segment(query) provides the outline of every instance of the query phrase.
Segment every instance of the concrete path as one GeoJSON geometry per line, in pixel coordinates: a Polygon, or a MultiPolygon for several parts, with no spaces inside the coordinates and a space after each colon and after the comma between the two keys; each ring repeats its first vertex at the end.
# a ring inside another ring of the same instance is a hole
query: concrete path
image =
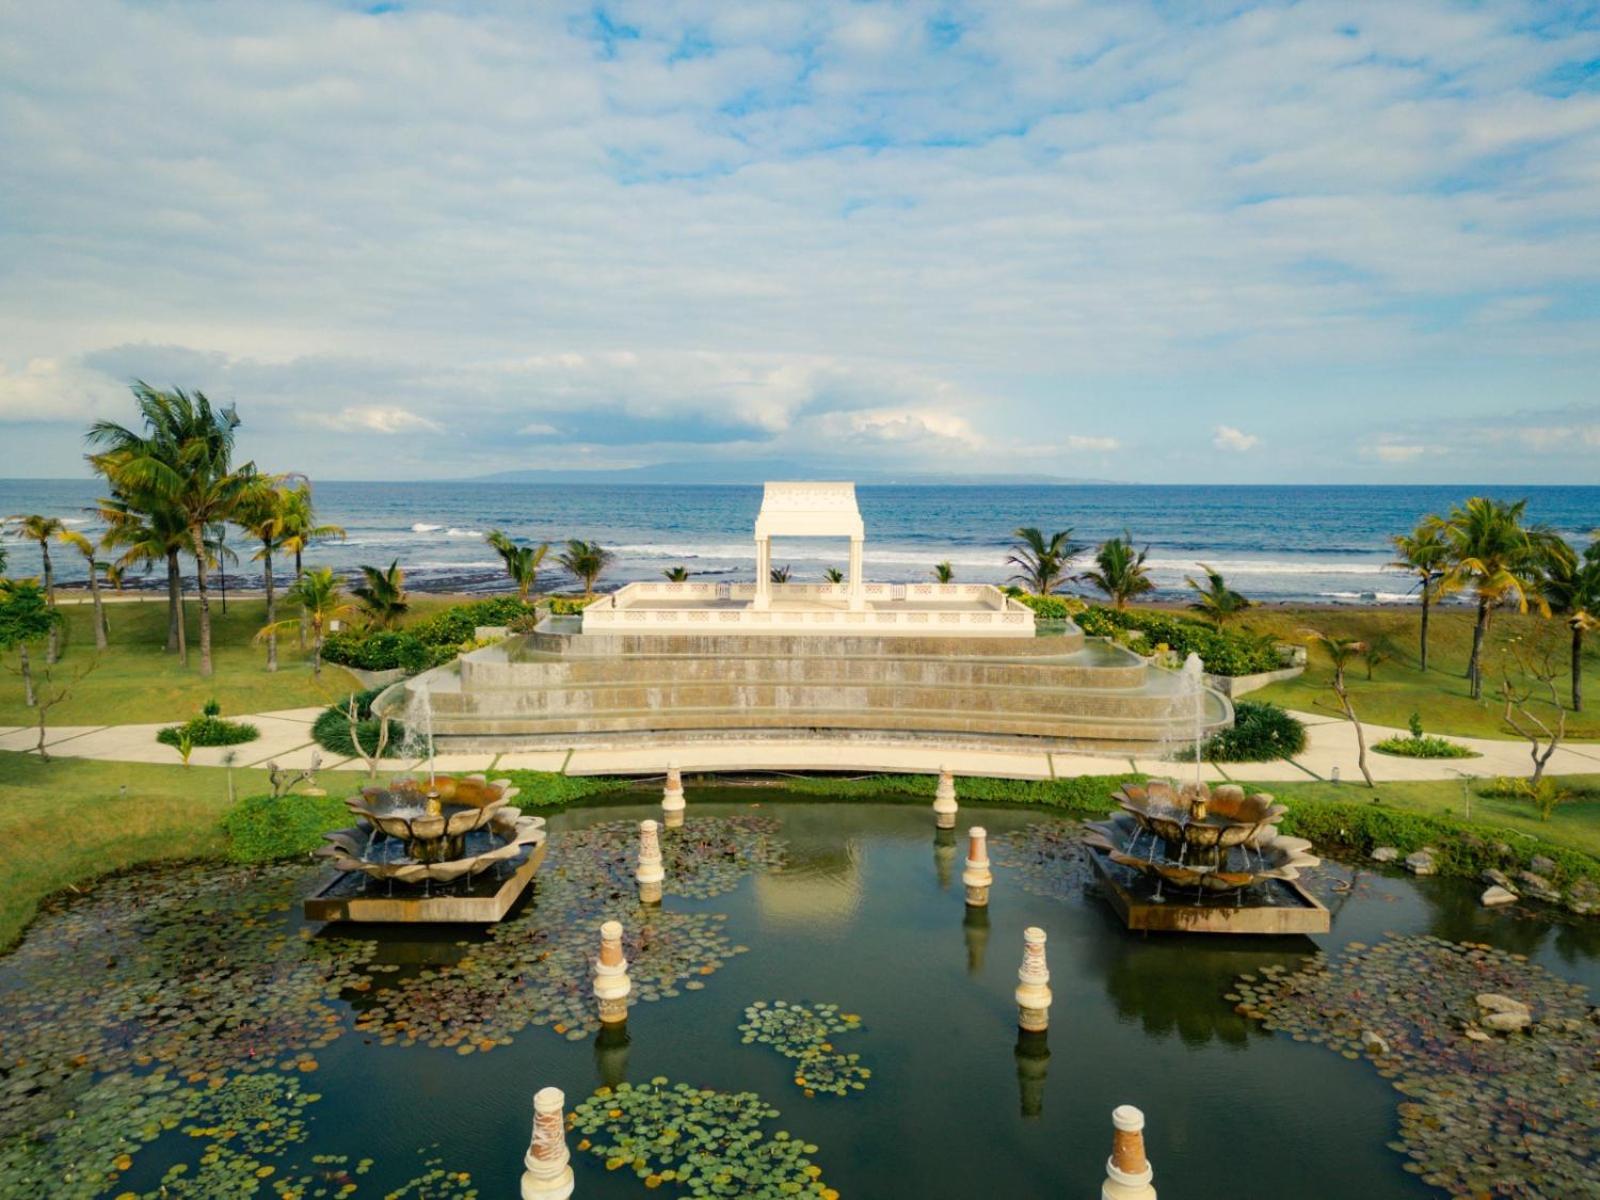
{"type": "MultiPolygon", "coordinates": [[[[1060,778],[1134,770],[1158,776],[1193,770],[1165,760],[1004,749],[942,749],[892,741],[820,739],[753,739],[728,742],[664,742],[596,748],[566,748],[498,754],[441,754],[435,762],[438,770],[458,772],[522,769],[582,775],[655,775],[673,761],[689,773],[761,770],[929,773],[947,766],[959,775],[1030,779],[1060,778]]],[[[330,755],[314,744],[310,727],[321,710],[313,707],[239,716],[259,727],[261,737],[236,748],[197,748],[190,757],[193,765],[220,766],[231,751],[236,767],[260,767],[271,761],[296,770],[316,764],[322,770],[366,770],[365,760],[330,755]]],[[[1206,765],[1202,771],[1209,780],[1287,781],[1313,779],[1359,781],[1355,733],[1349,723],[1327,714],[1302,712],[1296,714],[1308,727],[1308,748],[1292,762],[1206,765]]],[[[1379,782],[1530,774],[1532,766],[1527,742],[1472,738],[1449,739],[1479,753],[1479,758],[1422,761],[1369,752],[1367,763],[1379,782]]],[[[45,743],[50,756],[144,763],[178,763],[177,751],[154,740],[161,724],[52,727],[45,743]]],[[[1600,774],[1600,743],[1580,743],[1560,748],[1546,769],[1551,774],[1600,774]]],[[[0,727],[0,750],[34,751],[38,735],[32,728],[0,727]]],[[[394,757],[379,763],[385,773],[417,768],[418,760],[394,757]]],[[[1406,731],[1366,724],[1367,745],[1406,731]]]]}

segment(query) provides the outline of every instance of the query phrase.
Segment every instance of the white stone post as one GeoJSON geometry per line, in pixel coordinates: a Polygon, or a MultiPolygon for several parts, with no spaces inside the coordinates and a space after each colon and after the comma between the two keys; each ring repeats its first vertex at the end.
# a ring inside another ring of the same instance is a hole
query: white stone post
{"type": "Polygon", "coordinates": [[[954,779],[949,767],[941,766],[933,806],[937,827],[943,829],[954,829],[958,807],[954,779]]]}
{"type": "Polygon", "coordinates": [[[621,942],[623,930],[619,921],[607,921],[600,926],[601,944],[594,985],[594,994],[598,1002],[600,1022],[604,1025],[616,1024],[626,1021],[631,982],[627,973],[628,963],[624,956],[621,942]]]}
{"type": "Polygon", "coordinates": [[[993,881],[986,845],[986,830],[980,826],[974,826],[969,829],[968,851],[962,878],[966,891],[966,904],[972,907],[983,907],[989,903],[989,891],[993,881]]]}
{"type": "Polygon", "coordinates": [[[661,903],[664,878],[664,868],[661,848],[659,843],[657,822],[648,819],[640,822],[636,879],[638,883],[641,903],[648,905],[661,903]]]}
{"type": "Polygon", "coordinates": [[[758,537],[756,541],[757,556],[756,563],[756,587],[752,609],[759,611],[770,610],[772,589],[770,573],[771,565],[771,551],[770,538],[758,537]]]}
{"type": "Polygon", "coordinates": [[[1026,1032],[1042,1032],[1048,1028],[1049,1007],[1052,1001],[1045,950],[1046,934],[1040,927],[1030,927],[1024,930],[1024,955],[1018,974],[1019,984],[1014,993],[1019,1012],[1018,1026],[1026,1032]]]}
{"type": "Polygon", "coordinates": [[[1153,1171],[1146,1157],[1143,1140],[1144,1114],[1137,1108],[1123,1104],[1113,1111],[1114,1132],[1112,1153],[1106,1164],[1107,1177],[1102,1186],[1101,1200],[1156,1200],[1156,1191],[1151,1185],[1153,1171]]]}
{"type": "Polygon", "coordinates": [[[521,1183],[522,1200],[566,1200],[574,1192],[574,1178],[567,1146],[564,1116],[564,1093],[556,1087],[545,1087],[534,1096],[534,1114],[530,1144],[524,1158],[525,1169],[521,1183]]]}
{"type": "Polygon", "coordinates": [[[686,804],[679,765],[674,762],[668,764],[666,780],[662,796],[663,822],[666,828],[678,828],[684,823],[686,804]]]}
{"type": "Polygon", "coordinates": [[[863,574],[863,550],[864,542],[862,538],[852,538],[850,542],[848,580],[848,606],[851,611],[863,611],[866,607],[863,574]]]}

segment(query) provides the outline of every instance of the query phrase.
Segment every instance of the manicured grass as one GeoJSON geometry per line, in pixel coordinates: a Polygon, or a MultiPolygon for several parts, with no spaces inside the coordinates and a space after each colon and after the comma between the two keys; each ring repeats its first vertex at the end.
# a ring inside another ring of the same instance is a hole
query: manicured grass
{"type": "MultiPolygon", "coordinates": [[[[1483,795],[1475,790],[1470,799],[1470,823],[1488,839],[1505,830],[1528,835],[1600,858],[1600,775],[1561,776],[1559,782],[1578,798],[1559,807],[1548,822],[1542,822],[1529,802],[1515,798],[1483,795]]],[[[1375,790],[1359,785],[1311,781],[1244,784],[1292,800],[1323,800],[1354,804],[1370,803],[1375,797],[1389,808],[1464,821],[1469,810],[1460,780],[1409,781],[1380,784],[1375,790]]],[[[1481,788],[1490,781],[1481,780],[1476,787],[1481,788]]]]}
{"type": "MultiPolygon", "coordinates": [[[[251,641],[264,622],[264,600],[230,600],[226,617],[212,600],[214,673],[209,679],[199,673],[197,604],[188,604],[189,667],[181,666],[176,655],[165,653],[166,610],[162,597],[108,605],[111,643],[96,668],[77,683],[70,697],[49,711],[51,724],[114,724],[183,721],[197,714],[208,698],[217,698],[225,716],[330,703],[360,686],[344,668],[325,664],[320,679],[314,678],[292,630],[279,639],[279,671],[265,671],[265,648],[251,641]]],[[[69,674],[95,655],[91,605],[62,604],[69,625],[62,670],[69,674]]],[[[24,705],[21,679],[9,669],[0,676],[0,725],[32,725],[35,713],[24,705]]],[[[17,666],[14,652],[5,657],[7,668],[17,666]]],[[[42,652],[34,651],[35,666],[42,662],[42,652]]]]}
{"type": "MultiPolygon", "coordinates": [[[[1484,657],[1486,671],[1483,701],[1472,701],[1464,674],[1471,643],[1473,613],[1457,610],[1435,611],[1430,624],[1430,670],[1425,674],[1418,669],[1418,612],[1415,608],[1326,610],[1253,609],[1243,624],[1250,630],[1301,644],[1300,630],[1310,627],[1338,636],[1385,643],[1389,654],[1368,682],[1363,662],[1346,671],[1355,708],[1362,720],[1404,729],[1412,711],[1420,712],[1428,734],[1504,738],[1516,736],[1503,722],[1499,690],[1502,668],[1511,665],[1505,652],[1509,638],[1522,638],[1524,646],[1550,639],[1560,673],[1558,684],[1563,703],[1568,702],[1568,633],[1559,622],[1511,613],[1496,613],[1484,657]]],[[[1297,679],[1281,682],[1249,696],[1295,709],[1334,713],[1337,705],[1328,686],[1331,672],[1325,654],[1313,647],[1306,673],[1297,679]]],[[[1568,714],[1567,735],[1571,740],[1600,740],[1600,636],[1590,635],[1584,661],[1585,712],[1568,714]]]]}

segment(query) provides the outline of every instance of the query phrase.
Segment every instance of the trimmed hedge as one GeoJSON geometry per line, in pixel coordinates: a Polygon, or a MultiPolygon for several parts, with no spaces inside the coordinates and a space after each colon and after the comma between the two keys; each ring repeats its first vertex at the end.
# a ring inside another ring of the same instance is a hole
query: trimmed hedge
{"type": "Polygon", "coordinates": [[[225,720],[213,715],[200,715],[182,724],[160,729],[156,736],[157,742],[176,748],[187,734],[191,747],[222,747],[243,744],[259,738],[259,729],[252,724],[225,720]]]}
{"type": "Polygon", "coordinates": [[[1207,673],[1224,676],[1238,676],[1279,669],[1281,665],[1273,638],[1237,630],[1225,630],[1193,619],[1152,610],[1119,611],[1103,606],[1091,605],[1073,618],[1085,634],[1124,640],[1129,629],[1143,630],[1144,635],[1143,650],[1147,653],[1163,643],[1181,657],[1198,652],[1207,673]]]}
{"type": "Polygon", "coordinates": [[[522,809],[555,809],[594,796],[626,790],[633,786],[633,781],[626,778],[569,776],[557,773],[526,770],[491,771],[491,778],[508,778],[520,791],[511,803],[522,809]]]}
{"type": "Polygon", "coordinates": [[[499,596],[453,605],[409,626],[404,630],[426,645],[458,647],[473,640],[477,627],[507,625],[533,611],[533,606],[525,603],[517,596],[499,596]]]}
{"type": "Polygon", "coordinates": [[[223,816],[222,825],[229,838],[229,857],[238,862],[261,862],[309,854],[324,844],[322,834],[350,825],[351,818],[342,800],[333,796],[317,796],[292,793],[282,797],[259,795],[242,799],[223,816]]]}
{"type": "MultiPolygon", "coordinates": [[[[313,739],[325,750],[343,757],[350,757],[360,753],[351,737],[348,716],[349,696],[343,702],[331,705],[320,714],[312,726],[313,739]]],[[[356,698],[359,718],[357,735],[363,748],[369,753],[376,750],[379,733],[379,719],[372,715],[371,704],[384,689],[379,687],[350,694],[356,698]]],[[[406,735],[404,726],[401,721],[390,719],[389,724],[389,737],[388,746],[392,750],[400,745],[406,735]]]]}
{"type": "Polygon", "coordinates": [[[533,608],[516,596],[499,596],[452,605],[431,616],[399,630],[341,630],[324,639],[323,660],[364,670],[402,670],[413,674],[450,661],[472,641],[479,626],[511,625],[532,614],[533,608]]]}
{"type": "MultiPolygon", "coordinates": [[[[1133,773],[1101,776],[1084,776],[1052,780],[1019,780],[983,777],[961,777],[957,789],[961,799],[981,803],[1052,807],[1075,815],[1098,816],[1112,811],[1111,795],[1124,783],[1145,781],[1146,775],[1133,773]]],[[[932,799],[937,785],[937,775],[876,775],[864,777],[808,776],[784,779],[785,789],[799,795],[862,798],[900,796],[932,799]]]]}
{"type": "Polygon", "coordinates": [[[584,598],[579,597],[553,596],[548,598],[549,609],[552,615],[578,615],[599,597],[584,598]]]}
{"type": "Polygon", "coordinates": [[[1429,735],[1416,736],[1410,735],[1397,735],[1382,740],[1374,744],[1373,748],[1376,752],[1397,756],[1421,759],[1447,759],[1480,757],[1478,753],[1441,737],[1429,735]]]}
{"type": "MultiPolygon", "coordinates": [[[[1307,739],[1306,729],[1303,723],[1279,706],[1265,702],[1241,700],[1235,702],[1235,725],[1211,736],[1202,745],[1202,759],[1211,762],[1269,762],[1296,756],[1304,751],[1307,739]]],[[[1194,761],[1191,749],[1176,756],[1181,761],[1194,761]]]]}
{"type": "Polygon", "coordinates": [[[1041,595],[1024,593],[1014,596],[1018,601],[1033,610],[1037,618],[1044,620],[1067,620],[1085,608],[1084,602],[1057,595],[1041,595]]]}

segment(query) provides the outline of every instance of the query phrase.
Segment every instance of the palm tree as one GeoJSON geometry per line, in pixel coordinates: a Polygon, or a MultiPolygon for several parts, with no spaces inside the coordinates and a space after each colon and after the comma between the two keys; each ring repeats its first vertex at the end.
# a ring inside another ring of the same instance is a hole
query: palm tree
{"type": "Polygon", "coordinates": [[[683,566],[674,566],[664,570],[663,575],[666,580],[670,582],[687,582],[690,577],[688,569],[683,566]]]}
{"type": "Polygon", "coordinates": [[[953,582],[955,573],[952,563],[947,560],[935,564],[932,571],[933,579],[940,584],[949,584],[953,582]]]}
{"type": "Polygon", "coordinates": [[[1198,563],[1208,582],[1204,586],[1191,577],[1186,577],[1186,583],[1196,593],[1197,599],[1189,604],[1189,608],[1200,613],[1220,627],[1225,625],[1236,618],[1251,606],[1251,602],[1240,593],[1228,587],[1223,575],[1204,563],[1198,563]]]}
{"type": "Polygon", "coordinates": [[[179,557],[185,547],[187,535],[180,516],[168,506],[157,505],[148,512],[135,511],[126,500],[113,497],[99,501],[99,514],[109,526],[102,540],[107,548],[120,548],[124,552],[110,567],[120,573],[140,563],[147,569],[158,560],[166,565],[168,590],[168,631],[165,651],[179,653],[181,663],[187,664],[186,626],[184,621],[182,584],[179,557]]]}
{"type": "Polygon", "coordinates": [[[1441,596],[1469,588],[1475,597],[1477,612],[1467,673],[1472,699],[1482,697],[1482,652],[1495,608],[1514,604],[1519,612],[1527,612],[1530,598],[1546,616],[1550,608],[1539,589],[1539,572],[1558,537],[1545,526],[1523,524],[1527,500],[1507,503],[1486,497],[1473,497],[1452,509],[1448,517],[1429,518],[1448,546],[1448,565],[1437,587],[1441,596]]]}
{"type": "Polygon", "coordinates": [[[276,596],[273,555],[283,547],[284,527],[283,518],[285,499],[289,493],[280,481],[278,485],[262,490],[236,519],[243,529],[260,543],[260,547],[252,556],[253,560],[262,561],[268,634],[266,670],[271,673],[277,671],[276,596]]]}
{"type": "Polygon", "coordinates": [[[1013,533],[1017,541],[1006,561],[1019,570],[1009,578],[1021,584],[1034,594],[1045,595],[1055,591],[1066,578],[1071,562],[1084,548],[1071,542],[1071,528],[1055,532],[1047,539],[1037,527],[1019,527],[1013,533]]]}
{"type": "Polygon", "coordinates": [[[20,672],[24,681],[25,705],[35,707],[36,697],[28,650],[28,643],[52,634],[62,622],[61,614],[49,604],[48,598],[36,579],[0,579],[0,650],[18,647],[20,659],[20,672]]]}
{"type": "Polygon", "coordinates": [[[549,550],[549,543],[542,543],[536,547],[519,545],[501,531],[495,530],[484,536],[485,540],[501,558],[511,579],[517,586],[520,599],[525,603],[537,580],[538,570],[549,550]]]}
{"type": "Polygon", "coordinates": [[[1354,727],[1358,746],[1358,766],[1368,786],[1375,787],[1367,762],[1367,752],[1363,728],[1354,710],[1348,691],[1345,672],[1355,659],[1367,653],[1367,644],[1359,640],[1339,638],[1315,629],[1305,629],[1302,634],[1309,642],[1320,647],[1328,654],[1333,670],[1330,685],[1339,701],[1344,715],[1354,727]]]}
{"type": "Polygon", "coordinates": [[[842,570],[836,567],[829,567],[824,569],[824,578],[828,583],[837,585],[844,582],[844,574],[842,570]]]}
{"type": "MultiPolygon", "coordinates": [[[[286,493],[282,502],[282,549],[293,555],[296,581],[303,575],[303,554],[314,542],[331,539],[344,540],[347,531],[335,524],[318,522],[310,483],[307,479],[286,493]]],[[[300,647],[304,649],[307,627],[303,620],[299,628],[300,647]]]]}
{"type": "Polygon", "coordinates": [[[57,533],[57,540],[78,550],[85,557],[93,606],[93,616],[97,650],[104,651],[107,647],[107,628],[99,585],[99,573],[104,564],[95,559],[99,548],[82,533],[63,529],[57,533]]]}
{"type": "Polygon", "coordinates": [[[360,566],[365,582],[351,589],[361,604],[361,608],[372,627],[388,629],[409,609],[403,582],[404,572],[396,558],[386,570],[367,565],[360,566]]]}
{"type": "Polygon", "coordinates": [[[1109,597],[1117,611],[1123,611],[1130,600],[1153,590],[1154,585],[1144,564],[1148,554],[1148,546],[1137,551],[1126,529],[1121,537],[1108,539],[1100,544],[1095,553],[1094,559],[1098,570],[1084,572],[1079,578],[1095,586],[1109,597]]]}
{"type": "MultiPolygon", "coordinates": [[[[18,514],[6,518],[0,524],[9,523],[14,525],[21,537],[38,543],[41,551],[44,588],[47,604],[53,609],[55,605],[53,566],[49,548],[49,542],[63,531],[64,525],[59,519],[38,514],[18,514]]],[[[59,624],[51,626],[46,654],[47,665],[55,661],[59,651],[60,628],[59,624]]]]}
{"type": "MultiPolygon", "coordinates": [[[[328,566],[302,570],[299,578],[285,593],[285,600],[300,606],[303,617],[277,622],[276,628],[292,627],[303,619],[311,633],[313,674],[320,677],[322,647],[325,631],[331,621],[351,614],[355,608],[344,599],[342,587],[328,566]]],[[[265,640],[275,632],[274,626],[266,626],[256,634],[256,640],[265,640]]]]}
{"type": "Polygon", "coordinates": [[[791,573],[791,568],[787,565],[780,567],[773,567],[769,569],[769,573],[770,581],[775,584],[786,584],[790,581],[791,573]]]}
{"type": "Polygon", "coordinates": [[[1386,565],[1393,569],[1406,571],[1416,576],[1421,610],[1419,659],[1421,671],[1428,671],[1428,643],[1430,608],[1449,558],[1449,549],[1434,518],[1423,520],[1410,534],[1393,535],[1390,540],[1397,558],[1386,565]]]}
{"type": "Polygon", "coordinates": [[[1582,658],[1585,633],[1600,628],[1600,531],[1596,531],[1581,558],[1564,540],[1552,547],[1547,557],[1542,584],[1545,598],[1552,612],[1562,617],[1568,626],[1571,635],[1570,664],[1571,707],[1576,713],[1583,710],[1582,681],[1582,658]]]}
{"type": "Polygon", "coordinates": [[[583,581],[585,588],[585,599],[592,598],[595,581],[613,560],[613,553],[601,546],[598,542],[570,539],[566,544],[566,549],[558,557],[558,562],[568,573],[583,581]]]}

